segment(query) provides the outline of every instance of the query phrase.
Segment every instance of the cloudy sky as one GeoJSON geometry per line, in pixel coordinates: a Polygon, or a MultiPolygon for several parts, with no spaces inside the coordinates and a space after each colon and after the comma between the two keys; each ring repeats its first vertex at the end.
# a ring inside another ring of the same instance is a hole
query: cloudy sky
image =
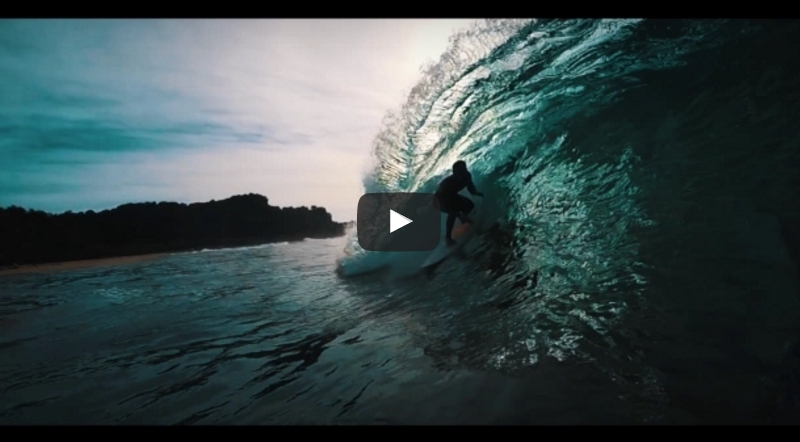
{"type": "Polygon", "coordinates": [[[51,212],[101,210],[127,202],[150,201],[198,202],[251,192],[266,195],[274,206],[321,205],[331,211],[337,221],[353,220],[371,147],[386,111],[397,109],[418,78],[421,65],[438,58],[447,47],[449,35],[469,24],[469,20],[384,20],[0,20],[0,206],[17,205],[51,212]]]}

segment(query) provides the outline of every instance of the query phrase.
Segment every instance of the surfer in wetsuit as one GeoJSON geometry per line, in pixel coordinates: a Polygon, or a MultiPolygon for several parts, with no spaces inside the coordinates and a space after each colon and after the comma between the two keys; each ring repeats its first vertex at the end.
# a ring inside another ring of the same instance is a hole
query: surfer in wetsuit
{"type": "Polygon", "coordinates": [[[466,223],[470,222],[468,215],[474,208],[474,202],[458,193],[466,187],[470,194],[483,197],[482,193],[477,191],[475,187],[470,174],[464,161],[457,161],[453,166],[453,174],[447,177],[440,183],[435,195],[439,203],[439,210],[447,214],[446,229],[445,237],[447,246],[451,246],[456,243],[451,237],[456,217],[460,219],[462,223],[466,223]]]}

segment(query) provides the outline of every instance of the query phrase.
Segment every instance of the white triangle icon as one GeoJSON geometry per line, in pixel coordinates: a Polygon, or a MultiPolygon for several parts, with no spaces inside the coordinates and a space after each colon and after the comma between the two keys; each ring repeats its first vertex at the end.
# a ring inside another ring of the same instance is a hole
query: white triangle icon
{"type": "Polygon", "coordinates": [[[390,233],[391,233],[413,222],[412,220],[390,209],[390,233]]]}

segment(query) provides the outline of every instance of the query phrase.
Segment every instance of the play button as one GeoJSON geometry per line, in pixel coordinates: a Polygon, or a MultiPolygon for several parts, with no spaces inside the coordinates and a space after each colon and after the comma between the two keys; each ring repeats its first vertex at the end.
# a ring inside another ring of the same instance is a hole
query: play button
{"type": "Polygon", "coordinates": [[[413,222],[412,220],[390,209],[390,233],[394,232],[399,229],[413,222]]]}
{"type": "Polygon", "coordinates": [[[440,244],[442,213],[436,209],[435,195],[423,193],[371,193],[362,196],[358,203],[357,226],[358,241],[363,249],[371,251],[432,251],[440,244]]]}

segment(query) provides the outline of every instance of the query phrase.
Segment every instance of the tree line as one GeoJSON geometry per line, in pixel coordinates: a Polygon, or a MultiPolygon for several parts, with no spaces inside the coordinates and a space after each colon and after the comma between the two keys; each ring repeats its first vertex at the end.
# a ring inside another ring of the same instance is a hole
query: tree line
{"type": "Polygon", "coordinates": [[[322,207],[278,207],[269,205],[267,197],[253,193],[245,195],[237,195],[224,200],[188,204],[172,202],[154,202],[125,204],[110,210],[55,214],[13,206],[0,209],[0,267],[169,252],[185,251],[206,248],[237,247],[279,241],[300,240],[306,238],[326,238],[344,235],[347,223],[334,222],[330,213],[322,207]]]}

